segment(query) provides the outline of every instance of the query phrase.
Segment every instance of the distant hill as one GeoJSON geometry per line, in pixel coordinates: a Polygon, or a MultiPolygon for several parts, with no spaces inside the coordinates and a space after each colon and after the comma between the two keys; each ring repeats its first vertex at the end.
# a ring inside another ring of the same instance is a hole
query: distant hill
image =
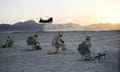
{"type": "Polygon", "coordinates": [[[32,20],[30,20],[23,22],[19,22],[12,25],[6,24],[1,24],[0,27],[0,32],[24,32],[37,31],[43,31],[44,29],[44,24],[39,24],[32,20]]]}
{"type": "Polygon", "coordinates": [[[10,31],[12,27],[11,25],[7,24],[0,24],[0,32],[3,31],[10,31]]]}
{"type": "Polygon", "coordinates": [[[101,24],[92,24],[84,27],[85,30],[99,30],[97,31],[102,30],[120,30],[120,23],[118,24],[106,24],[108,23],[104,24],[100,23],[101,24]]]}
{"type": "Polygon", "coordinates": [[[96,30],[94,31],[105,30],[120,30],[120,24],[91,24],[86,26],[82,26],[79,24],[70,23],[64,24],[39,24],[32,20],[27,20],[29,21],[22,22],[18,22],[12,25],[8,24],[0,24],[0,32],[26,32],[41,31],[75,31],[75,30],[79,31],[80,30],[85,31],[89,31],[90,29],[90,31],[94,30],[92,31],[96,30]]]}

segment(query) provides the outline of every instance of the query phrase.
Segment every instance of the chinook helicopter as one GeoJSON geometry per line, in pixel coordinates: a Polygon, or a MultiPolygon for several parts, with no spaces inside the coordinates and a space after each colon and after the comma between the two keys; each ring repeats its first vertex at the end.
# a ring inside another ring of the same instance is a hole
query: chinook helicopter
{"type": "Polygon", "coordinates": [[[39,23],[52,23],[53,22],[53,18],[51,17],[50,17],[47,19],[40,18],[39,23]]]}

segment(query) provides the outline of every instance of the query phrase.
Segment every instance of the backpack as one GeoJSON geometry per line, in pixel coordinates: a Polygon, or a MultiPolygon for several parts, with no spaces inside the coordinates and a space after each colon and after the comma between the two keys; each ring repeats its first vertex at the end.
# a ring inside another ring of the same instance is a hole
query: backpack
{"type": "Polygon", "coordinates": [[[85,43],[80,43],[82,44],[79,44],[78,48],[78,52],[83,55],[86,54],[86,48],[85,43]]]}
{"type": "Polygon", "coordinates": [[[31,45],[34,44],[34,40],[33,36],[29,36],[26,41],[27,43],[27,45],[31,45]]]}

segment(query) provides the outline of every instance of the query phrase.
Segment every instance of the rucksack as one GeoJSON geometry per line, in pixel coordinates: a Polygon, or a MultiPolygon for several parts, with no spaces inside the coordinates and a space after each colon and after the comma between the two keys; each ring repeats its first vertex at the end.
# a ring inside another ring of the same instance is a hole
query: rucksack
{"type": "Polygon", "coordinates": [[[34,44],[34,40],[33,36],[29,36],[27,39],[27,45],[31,45],[34,44]]]}
{"type": "Polygon", "coordinates": [[[82,44],[79,44],[78,48],[78,52],[83,55],[86,53],[86,48],[85,43],[80,43],[82,44]]]}

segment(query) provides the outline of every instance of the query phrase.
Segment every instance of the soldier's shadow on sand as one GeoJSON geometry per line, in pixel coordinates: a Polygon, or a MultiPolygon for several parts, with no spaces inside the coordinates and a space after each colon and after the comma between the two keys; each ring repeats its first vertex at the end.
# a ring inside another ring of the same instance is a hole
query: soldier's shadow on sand
{"type": "Polygon", "coordinates": [[[45,54],[50,55],[70,55],[66,53],[64,53],[58,52],[60,53],[52,52],[48,52],[45,54]]]}
{"type": "Polygon", "coordinates": [[[50,55],[58,54],[60,53],[52,52],[48,52],[45,54],[50,55]]]}
{"type": "Polygon", "coordinates": [[[77,62],[81,62],[92,63],[96,63],[109,64],[113,64],[115,63],[109,60],[100,60],[102,61],[94,60],[89,60],[77,59],[77,62]]]}
{"type": "Polygon", "coordinates": [[[38,49],[39,50],[33,49],[26,49],[23,51],[29,51],[27,52],[32,51],[41,51],[38,49]]]}

